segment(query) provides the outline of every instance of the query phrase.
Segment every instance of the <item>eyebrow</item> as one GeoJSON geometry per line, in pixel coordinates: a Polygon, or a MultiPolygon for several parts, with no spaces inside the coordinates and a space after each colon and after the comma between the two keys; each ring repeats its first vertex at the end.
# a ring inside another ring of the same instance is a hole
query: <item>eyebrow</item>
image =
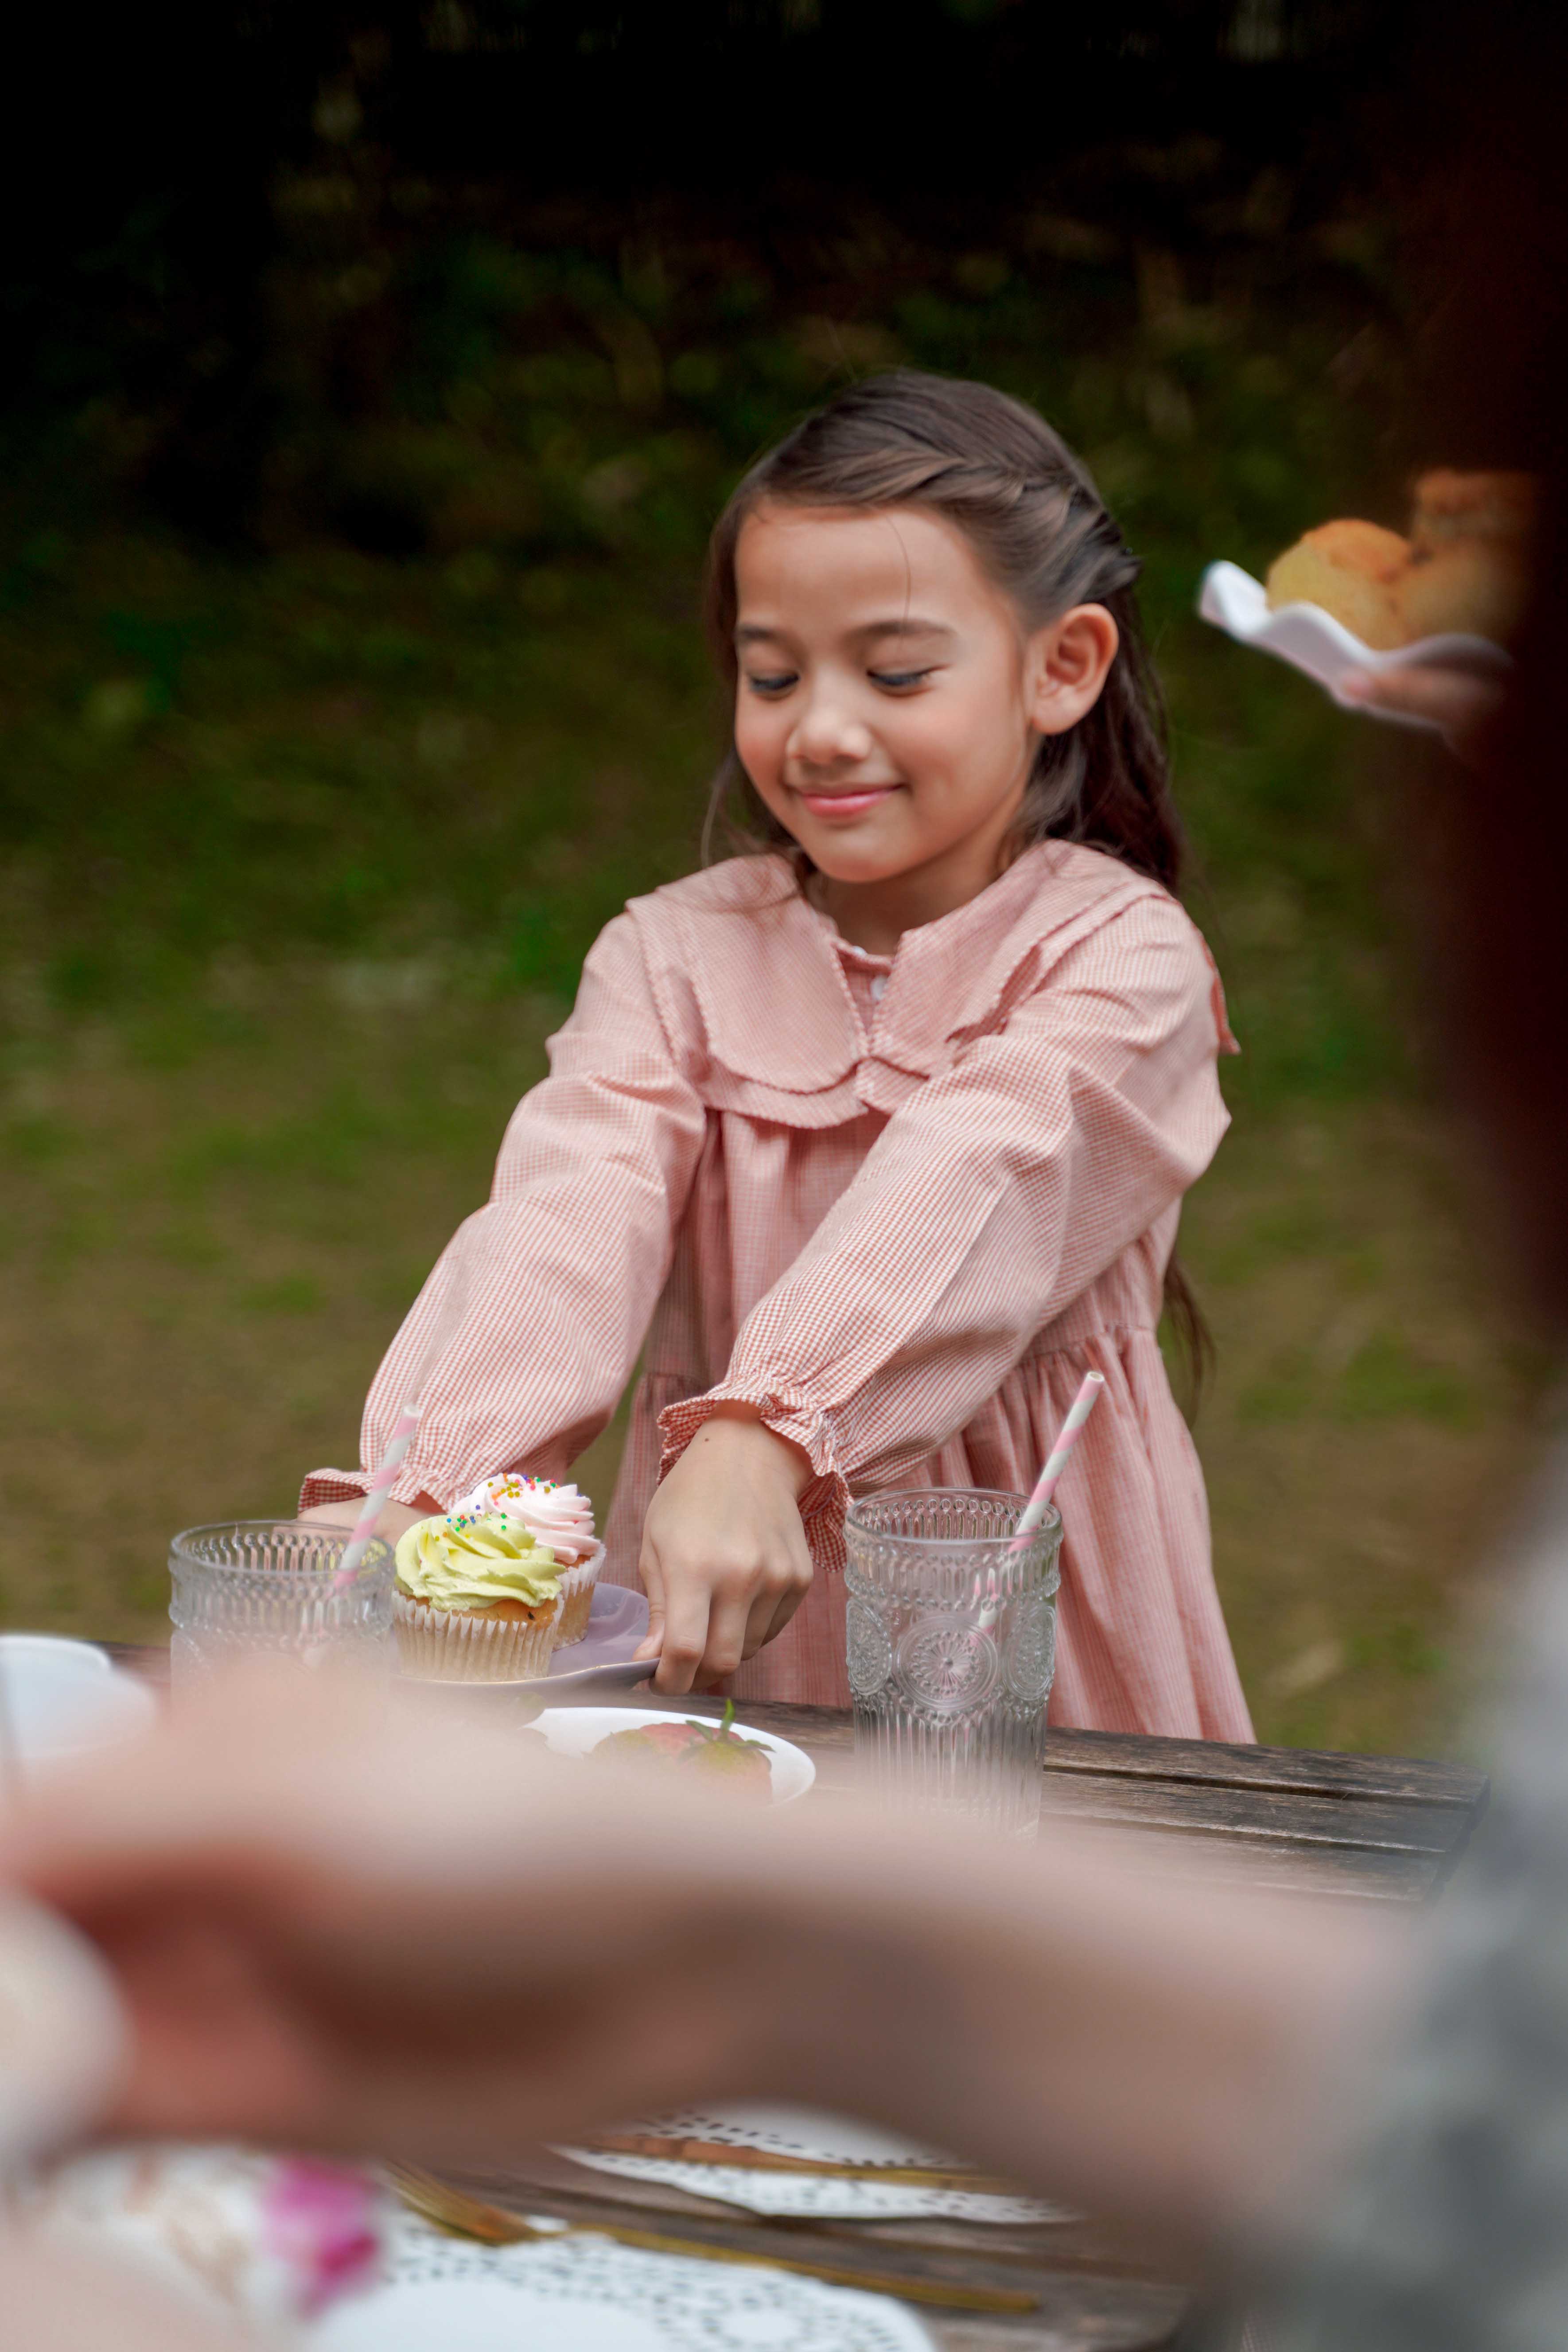
{"type": "MultiPolygon", "coordinates": [[[[920,636],[953,637],[957,633],[947,625],[913,614],[867,623],[854,632],[854,635],[863,640],[889,637],[906,638],[920,636]]],[[[762,642],[779,642],[788,633],[764,625],[742,624],[735,631],[735,641],[738,646],[762,642]]]]}

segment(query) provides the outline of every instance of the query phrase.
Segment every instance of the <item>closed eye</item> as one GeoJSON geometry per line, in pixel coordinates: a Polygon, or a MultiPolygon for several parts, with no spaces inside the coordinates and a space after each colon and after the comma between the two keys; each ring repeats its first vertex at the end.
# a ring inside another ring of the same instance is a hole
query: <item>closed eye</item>
{"type": "Polygon", "coordinates": [[[750,690],[765,697],[781,695],[798,681],[798,673],[757,674],[747,673],[746,683],[750,690]]]}
{"type": "Polygon", "coordinates": [[[874,684],[886,690],[895,692],[910,690],[924,684],[935,674],[936,665],[922,668],[899,672],[873,671],[869,673],[874,684]]]}

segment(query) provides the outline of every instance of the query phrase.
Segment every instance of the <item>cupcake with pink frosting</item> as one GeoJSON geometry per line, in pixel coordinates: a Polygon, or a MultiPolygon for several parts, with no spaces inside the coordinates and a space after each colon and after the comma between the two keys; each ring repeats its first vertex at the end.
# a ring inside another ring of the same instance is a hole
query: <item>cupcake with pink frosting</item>
{"type": "Polygon", "coordinates": [[[452,1507],[449,1520],[489,1518],[525,1533],[553,1554],[561,1587],[562,1607],[556,1646],[568,1646],[582,1640],[587,1632],[594,1591],[604,1558],[603,1546],[595,1539],[593,1505],[575,1485],[532,1479],[518,1473],[501,1473],[483,1480],[452,1507]]]}

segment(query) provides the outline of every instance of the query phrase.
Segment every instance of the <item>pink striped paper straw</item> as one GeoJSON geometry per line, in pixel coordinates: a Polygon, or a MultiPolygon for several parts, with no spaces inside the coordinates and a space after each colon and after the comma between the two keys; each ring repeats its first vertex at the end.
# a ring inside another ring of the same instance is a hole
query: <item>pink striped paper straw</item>
{"type": "Polygon", "coordinates": [[[347,1589],[357,1574],[368,1545],[375,1535],[377,1519],[419,1428],[423,1400],[418,1398],[405,1402],[391,1438],[365,1496],[363,1507],[332,1581],[334,1592],[347,1589]]]}
{"type": "Polygon", "coordinates": [[[1092,1370],[1085,1376],[1064,1423],[1060,1433],[1039,1475],[1009,1548],[1014,1552],[1023,1549],[1041,1522],[1053,1497],[1055,1487],[1076,1444],[1079,1435],[1095,1406],[1106,1381],[1103,1374],[1092,1370]]]}

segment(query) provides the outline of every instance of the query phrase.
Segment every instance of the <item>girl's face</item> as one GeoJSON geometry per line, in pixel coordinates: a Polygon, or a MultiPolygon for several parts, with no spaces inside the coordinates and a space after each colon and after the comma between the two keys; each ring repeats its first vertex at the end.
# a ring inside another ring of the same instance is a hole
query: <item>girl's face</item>
{"type": "Polygon", "coordinates": [[[1039,736],[1071,727],[1097,699],[1118,644],[1115,622],[1103,607],[1085,604],[1032,633],[984,572],[963,532],[929,509],[816,509],[763,504],[742,525],[736,551],[738,683],[734,736],[739,755],[760,796],[832,886],[835,912],[865,893],[907,903],[903,921],[927,920],[973,896],[997,875],[1003,844],[1022,802],[1039,736]]]}

